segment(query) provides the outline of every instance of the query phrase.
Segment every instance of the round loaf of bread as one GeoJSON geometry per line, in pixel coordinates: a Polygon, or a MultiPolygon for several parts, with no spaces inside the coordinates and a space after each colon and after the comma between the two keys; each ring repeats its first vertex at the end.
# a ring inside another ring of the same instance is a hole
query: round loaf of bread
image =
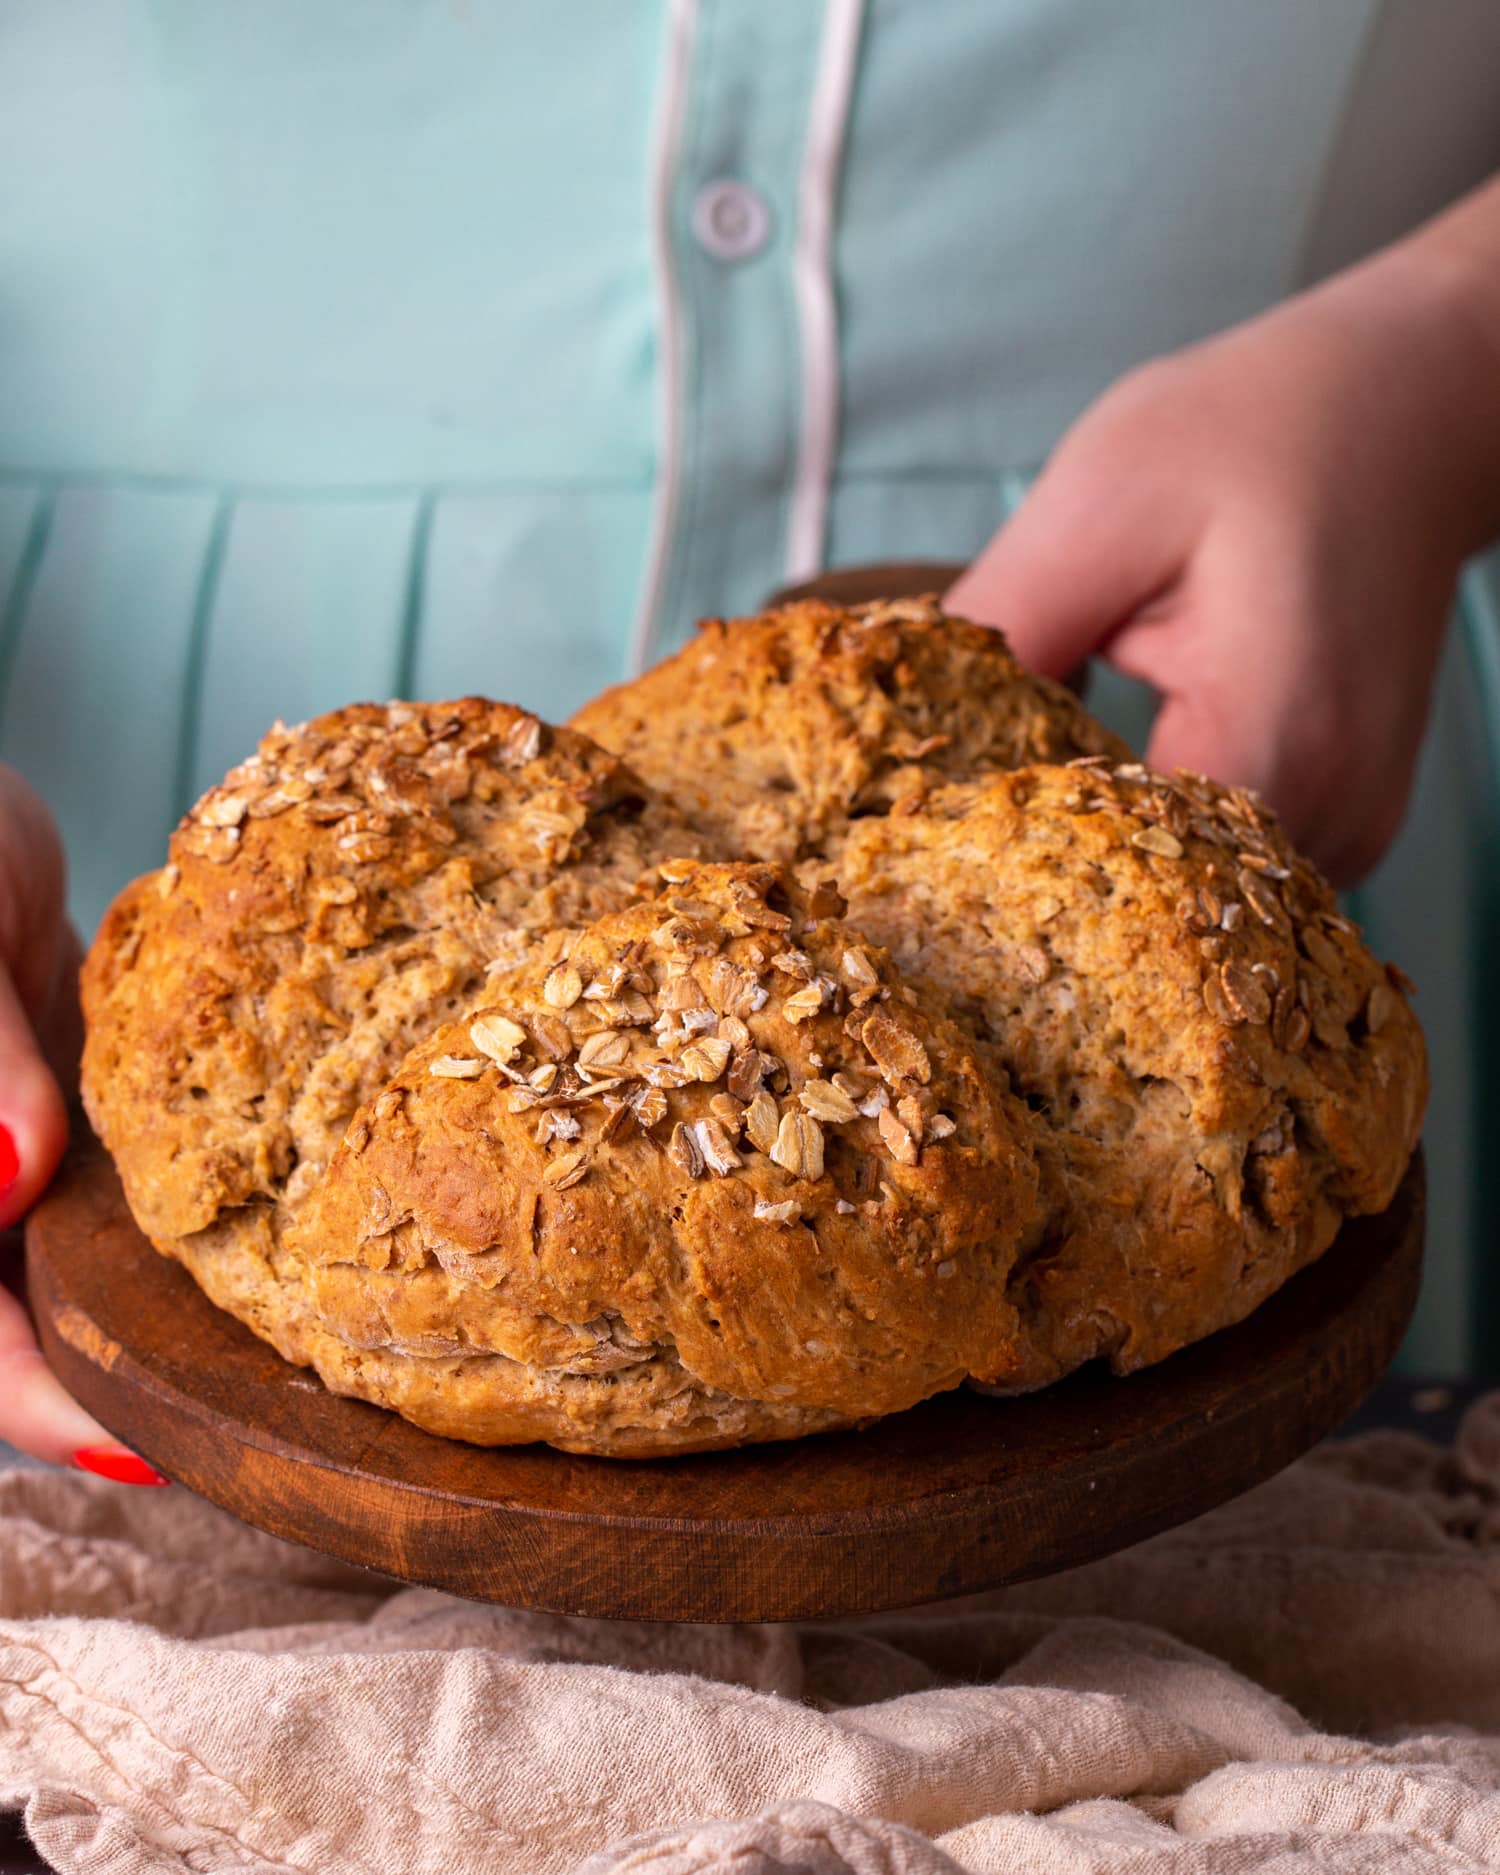
{"type": "Polygon", "coordinates": [[[788,861],[821,854],[853,818],[909,811],[935,785],[980,779],[1025,765],[1099,753],[1128,761],[1129,749],[1090,716],[1067,688],[1022,670],[999,633],[946,615],[936,599],[913,599],[843,608],[820,601],[799,601],[755,618],[705,621],[686,647],[635,681],[608,690],[576,714],[573,725],[625,759],[727,854],[788,861]]]}
{"type": "Polygon", "coordinates": [[[1008,1386],[1037,1387],[1099,1354],[1127,1372],[1238,1319],[1328,1246],[1345,1216],[1383,1209],[1395,1192],[1417,1138],[1427,1091],[1426,1053],[1399,973],[1376,962],[1316,871],[1291,849],[1275,820],[1252,796],[1185,775],[1166,779],[1137,764],[1091,758],[935,792],[917,814],[855,822],[834,857],[852,924],[889,948],[908,975],[942,988],[1037,1115],[1045,1197],[1006,1290],[1021,1319],[1008,1386]]]}
{"type": "MultiPolygon", "coordinates": [[[[661,896],[599,920],[488,985],[487,1000],[429,1036],[357,1114],[285,1240],[307,1267],[318,1318],[359,1363],[367,1351],[428,1367],[415,1386],[396,1384],[388,1400],[429,1429],[489,1443],[541,1437],[570,1450],[628,1456],[697,1449],[863,1422],[1008,1364],[1014,1324],[1003,1298],[1006,1273],[1037,1196],[1029,1115],[980,1069],[974,1045],[933,997],[902,984],[884,954],[840,922],[831,891],[800,892],[773,867],[679,865],[661,896]]],[[[325,1348],[317,1365],[331,1385],[388,1397],[325,1348]]]]}
{"type": "Polygon", "coordinates": [[[1039,1386],[1100,1355],[1125,1373],[1238,1319],[1329,1244],[1343,1219],[1387,1204],[1414,1148],[1426,1094],[1426,1059],[1400,974],[1375,962],[1324,883],[1250,794],[1145,770],[1063,690],[1022,673],[997,635],[919,601],[846,610],[811,602],[704,631],[678,658],[579,713],[591,737],[492,702],[352,707],[269,737],[177,829],[166,868],[128,886],[103,923],[84,970],[84,1099],[142,1227],[212,1298],[326,1383],[456,1438],[626,1456],[707,1449],[859,1425],[967,1380],[1002,1391],[1039,1386]]]}

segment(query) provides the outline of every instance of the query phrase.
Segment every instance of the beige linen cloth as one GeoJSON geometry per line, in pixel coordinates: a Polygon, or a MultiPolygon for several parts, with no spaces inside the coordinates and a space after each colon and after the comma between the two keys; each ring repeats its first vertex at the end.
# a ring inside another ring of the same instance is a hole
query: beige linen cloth
{"type": "Polygon", "coordinates": [[[17,1470],[0,1474],[0,1804],[21,1806],[40,1850],[62,1871],[330,1875],[702,1875],[1000,1875],[1052,1875],[1500,1869],[1500,1394],[1473,1408],[1451,1452],[1390,1432],[1324,1449],[1233,1505],[1126,1553],[1041,1583],[906,1614],[792,1627],[625,1626],[506,1611],[390,1584],[265,1538],[181,1491],[135,1492],[77,1475],[17,1470]]]}

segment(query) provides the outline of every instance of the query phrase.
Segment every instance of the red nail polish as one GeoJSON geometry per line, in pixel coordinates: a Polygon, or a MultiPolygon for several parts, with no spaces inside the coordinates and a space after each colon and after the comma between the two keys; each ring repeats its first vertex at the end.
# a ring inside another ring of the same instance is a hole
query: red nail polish
{"type": "Polygon", "coordinates": [[[171,1481],[159,1473],[139,1456],[121,1447],[99,1446],[76,1450],[72,1462],[79,1468],[119,1483],[142,1486],[166,1486],[171,1481]]]}
{"type": "Polygon", "coordinates": [[[12,1134],[4,1124],[0,1122],[0,1201],[5,1197],[16,1182],[20,1169],[19,1158],[12,1134]]]}

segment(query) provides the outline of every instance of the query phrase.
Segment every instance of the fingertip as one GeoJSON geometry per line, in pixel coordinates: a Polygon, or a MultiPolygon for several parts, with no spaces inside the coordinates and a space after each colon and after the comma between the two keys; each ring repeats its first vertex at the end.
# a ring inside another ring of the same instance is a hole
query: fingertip
{"type": "Polygon", "coordinates": [[[75,1468],[117,1483],[146,1487],[167,1487],[172,1481],[159,1472],[140,1456],[106,1435],[103,1441],[74,1451],[71,1456],[71,1463],[75,1468]]]}
{"type": "Polygon", "coordinates": [[[1327,837],[1319,838],[1319,827],[1303,830],[1288,827],[1295,844],[1313,860],[1335,891],[1344,892],[1360,885],[1379,865],[1400,831],[1404,815],[1404,796],[1398,796],[1372,807],[1365,804],[1359,817],[1344,828],[1328,826],[1327,837]]]}
{"type": "Polygon", "coordinates": [[[1041,675],[1062,680],[1105,647],[1122,624],[1168,589],[1179,574],[1183,558],[1177,529],[1148,526],[1124,512],[1124,506],[1095,500],[1092,479],[1059,474],[1055,467],[1044,474],[1011,517],[947,593],[950,610],[1001,630],[1020,661],[1041,675]]]}
{"type": "Polygon", "coordinates": [[[1200,695],[1168,698],[1159,714],[1146,754],[1147,765],[1162,772],[1184,774],[1252,790],[1276,815],[1291,846],[1315,865],[1338,892],[1359,884],[1379,863],[1400,829],[1406,797],[1402,778],[1381,774],[1378,786],[1359,786],[1357,763],[1331,749],[1329,736],[1279,743],[1248,728],[1246,714],[1200,695]]]}
{"type": "Polygon", "coordinates": [[[1051,635],[1046,625],[1053,612],[1046,583],[1038,577],[1036,557],[1016,516],[1006,523],[949,589],[944,600],[945,608],[952,614],[1001,632],[1016,655],[1031,667],[1051,676],[1046,666],[1051,635]]]}
{"type": "Polygon", "coordinates": [[[1002,554],[998,540],[948,589],[943,601],[945,610],[952,615],[998,631],[1021,662],[1040,675],[1062,678],[1080,661],[1069,656],[1068,644],[1052,628],[1048,616],[1027,608],[1025,587],[1020,577],[1012,577],[1010,553],[1002,554]]]}

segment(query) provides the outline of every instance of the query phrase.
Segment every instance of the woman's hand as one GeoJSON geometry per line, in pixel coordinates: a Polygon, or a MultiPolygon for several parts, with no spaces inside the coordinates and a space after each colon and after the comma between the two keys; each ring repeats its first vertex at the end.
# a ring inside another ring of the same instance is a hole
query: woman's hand
{"type": "Polygon", "coordinates": [[[81,1034],[77,1003],[78,941],[66,919],[64,854],[47,809],[15,772],[0,765],[0,1233],[0,1254],[0,1438],[38,1458],[77,1465],[127,1482],[165,1483],[150,1467],[119,1444],[68,1395],[46,1366],[19,1291],[19,1234],[12,1229],[45,1188],[67,1143],[67,1114],[63,1090],[75,1087],[81,1034]]]}
{"type": "Polygon", "coordinates": [[[948,595],[954,611],[1003,627],[1023,661],[1059,677],[1098,653],[1163,696],[1148,753],[1154,767],[1186,767],[1259,789],[1284,818],[1291,836],[1342,885],[1374,864],[1400,825],[1427,716],[1434,673],[1459,567],[1500,525],[1500,193],[1494,185],[1406,243],[1226,334],[1133,372],[1104,394],[1070,430],[1019,511],[948,595]]]}

